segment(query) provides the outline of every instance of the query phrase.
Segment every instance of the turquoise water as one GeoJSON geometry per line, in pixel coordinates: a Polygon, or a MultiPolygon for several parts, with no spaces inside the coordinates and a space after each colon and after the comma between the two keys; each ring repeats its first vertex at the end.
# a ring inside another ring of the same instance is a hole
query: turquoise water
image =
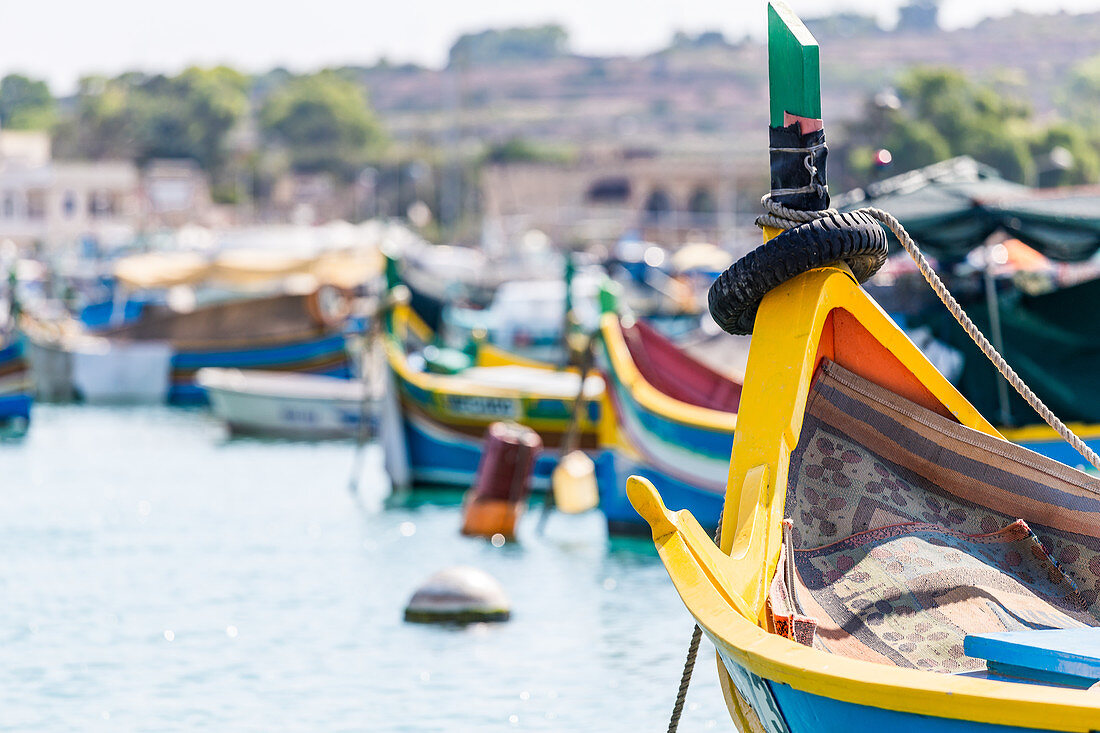
{"type": "MultiPolygon", "coordinates": [[[[543,537],[535,533],[536,513],[524,517],[517,542],[500,547],[458,535],[457,495],[422,493],[390,500],[378,450],[370,447],[358,496],[347,490],[353,446],[229,440],[209,414],[199,411],[36,405],[30,434],[20,443],[0,445],[0,729],[46,731],[95,730],[415,731],[446,730],[665,730],[692,624],[648,540],[608,540],[599,514],[552,517],[543,537]],[[506,624],[453,629],[404,624],[403,607],[419,582],[438,569],[457,563],[476,565],[497,577],[513,600],[514,618],[506,624]]],[[[712,647],[704,647],[680,730],[731,729],[716,680],[712,647]]]]}

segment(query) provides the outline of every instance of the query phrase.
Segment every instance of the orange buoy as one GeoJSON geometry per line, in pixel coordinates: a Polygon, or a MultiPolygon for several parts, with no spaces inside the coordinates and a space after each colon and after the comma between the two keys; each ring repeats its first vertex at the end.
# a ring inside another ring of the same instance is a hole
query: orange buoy
{"type": "Polygon", "coordinates": [[[496,422],[489,426],[485,443],[474,484],[464,497],[462,534],[489,537],[499,534],[508,539],[513,538],[517,521],[526,503],[530,490],[530,480],[537,455],[543,445],[540,437],[533,429],[511,422],[496,422]]]}

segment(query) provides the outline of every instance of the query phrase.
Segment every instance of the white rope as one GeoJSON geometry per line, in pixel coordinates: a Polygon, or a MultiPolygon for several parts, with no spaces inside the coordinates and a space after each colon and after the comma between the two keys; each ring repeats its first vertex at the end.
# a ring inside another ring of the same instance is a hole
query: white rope
{"type": "MultiPolygon", "coordinates": [[[[866,215],[880,222],[890,229],[917,265],[921,273],[944,305],[979,348],[1005,378],[1042,418],[1053,429],[1095,467],[1100,471],[1100,457],[1059,419],[1051,411],[1022,380],[976,326],[951,294],[923,255],[916,243],[896,218],[883,210],[868,207],[852,212],[866,215]]],[[[840,213],[835,209],[809,211],[794,209],[773,201],[771,192],[760,201],[767,212],[756,219],[756,225],[780,229],[786,229],[840,213]]],[[[668,729],[668,733],[675,733],[679,725],[702,636],[701,628],[695,624],[668,729]]],[[[718,530],[715,535],[715,544],[719,543],[722,519],[720,514],[718,530]]]]}
{"type": "MultiPolygon", "coordinates": [[[[1035,411],[1039,416],[1093,466],[1100,471],[1100,457],[1050,410],[1011,367],[973,322],[958,303],[923,255],[916,243],[896,218],[883,210],[868,207],[859,209],[851,213],[862,213],[880,222],[890,229],[917,265],[922,275],[944,305],[972,340],[1008,382],[1035,411]]],[[[761,226],[785,229],[839,213],[834,209],[815,211],[805,211],[789,208],[771,199],[771,194],[767,194],[760,200],[767,212],[758,218],[756,223],[761,226]]]]}

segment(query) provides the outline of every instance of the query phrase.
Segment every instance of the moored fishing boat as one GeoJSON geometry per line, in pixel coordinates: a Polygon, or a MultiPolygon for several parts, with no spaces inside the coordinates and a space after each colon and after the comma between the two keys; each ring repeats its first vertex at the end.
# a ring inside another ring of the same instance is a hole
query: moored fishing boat
{"type": "Polygon", "coordinates": [[[23,355],[23,344],[20,340],[8,339],[0,349],[0,436],[17,437],[25,433],[29,425],[32,403],[31,382],[28,364],[23,355]]]}
{"type": "MultiPolygon", "coordinates": [[[[395,399],[400,402],[401,424],[393,429],[400,430],[410,481],[419,484],[445,485],[466,488],[473,483],[488,425],[499,420],[514,421],[537,430],[545,448],[536,462],[532,483],[535,489],[546,489],[571,419],[574,401],[581,393],[580,373],[517,357],[485,344],[480,345],[474,358],[435,346],[435,334],[407,303],[396,303],[388,312],[384,345],[395,399]]],[[[586,378],[583,387],[583,407],[579,424],[581,449],[596,449],[603,381],[595,375],[586,378]]]]}
{"type": "Polygon", "coordinates": [[[92,402],[168,402],[174,404],[204,404],[207,396],[194,377],[200,368],[213,367],[297,372],[346,378],[350,375],[342,326],[347,314],[346,296],[340,291],[324,285],[308,295],[287,294],[218,303],[187,312],[176,312],[164,307],[148,307],[140,320],[92,333],[67,333],[38,328],[29,332],[41,369],[40,378],[50,393],[62,399],[73,396],[92,402]]]}
{"type": "Polygon", "coordinates": [[[377,433],[378,406],[380,398],[375,385],[364,381],[310,374],[206,367],[196,373],[196,384],[206,392],[215,415],[224,422],[233,434],[299,439],[328,439],[357,438],[377,433]]]}
{"type": "Polygon", "coordinates": [[[711,311],[726,330],[754,333],[732,452],[719,546],[689,513],[667,511],[651,482],[632,478],[629,498],[650,524],[659,553],[690,613],[717,648],[722,689],[733,720],[741,730],[799,733],[868,730],[917,731],[1093,731],[1100,725],[1100,699],[1090,687],[1100,676],[1100,480],[1008,442],[963,397],[859,286],[886,256],[881,213],[829,214],[817,82],[816,43],[788,9],[774,2],[770,12],[773,190],[764,224],[767,244],[736,264],[711,287],[711,311]]]}
{"type": "Polygon", "coordinates": [[[720,517],[741,385],[693,359],[643,321],[619,315],[611,298],[606,296],[607,310],[602,317],[596,347],[606,386],[606,414],[600,430],[601,453],[597,465],[601,505],[611,532],[640,532],[648,528],[629,504],[625,492],[626,478],[634,473],[660,485],[669,505],[688,510],[705,526],[715,528],[720,517]]]}

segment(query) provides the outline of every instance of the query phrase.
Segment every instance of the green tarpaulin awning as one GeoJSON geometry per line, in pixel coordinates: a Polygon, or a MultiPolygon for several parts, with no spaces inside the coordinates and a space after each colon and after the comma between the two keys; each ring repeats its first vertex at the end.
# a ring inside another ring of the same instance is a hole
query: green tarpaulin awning
{"type": "MultiPolygon", "coordinates": [[[[1067,422],[1100,422],[1100,388],[1096,376],[1100,371],[1100,320],[1096,316],[1096,304],[1100,302],[1100,279],[1039,295],[1031,295],[1012,290],[998,298],[1003,356],[1046,405],[1067,422]]],[[[930,326],[938,338],[964,354],[964,367],[955,385],[981,413],[993,420],[1002,413],[997,384],[1002,378],[945,309],[935,308],[925,315],[924,324],[930,326]]],[[[1009,389],[1008,410],[1014,425],[1028,425],[1042,421],[1015,391],[1009,389]]],[[[988,335],[992,333],[989,312],[984,303],[976,301],[965,308],[979,330],[988,335]]]]}
{"type": "Polygon", "coordinates": [[[1035,189],[1006,180],[994,169],[966,157],[960,157],[887,179],[837,197],[835,204],[842,212],[872,205],[896,216],[922,249],[941,259],[961,259],[999,229],[1017,238],[1054,260],[1078,261],[1090,258],[1100,246],[1100,187],[1049,189],[1035,189]]]}

